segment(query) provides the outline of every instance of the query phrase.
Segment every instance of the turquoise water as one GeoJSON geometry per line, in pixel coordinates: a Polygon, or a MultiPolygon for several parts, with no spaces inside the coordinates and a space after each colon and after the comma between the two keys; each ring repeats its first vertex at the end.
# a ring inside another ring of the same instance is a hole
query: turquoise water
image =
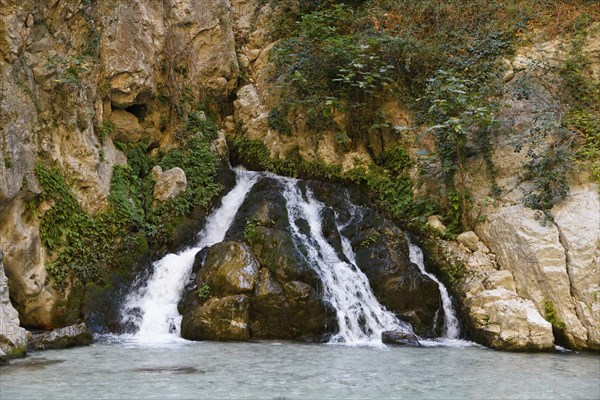
{"type": "Polygon", "coordinates": [[[97,344],[87,347],[39,352],[0,368],[0,399],[180,399],[193,398],[216,399],[305,399],[362,398],[491,399],[556,399],[600,399],[600,356],[592,354],[527,354],[498,352],[475,346],[414,348],[374,348],[271,342],[245,343],[183,342],[159,347],[145,347],[134,344],[97,344]]]}

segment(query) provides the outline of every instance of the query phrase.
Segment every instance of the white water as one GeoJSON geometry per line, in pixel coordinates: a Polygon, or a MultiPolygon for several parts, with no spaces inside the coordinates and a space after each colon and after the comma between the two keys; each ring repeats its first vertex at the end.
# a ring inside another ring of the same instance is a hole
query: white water
{"type": "Polygon", "coordinates": [[[353,251],[347,239],[343,242],[345,255],[352,263],[346,262],[340,259],[335,251],[323,236],[322,231],[320,212],[324,205],[315,199],[308,188],[304,199],[295,179],[278,178],[285,188],[283,194],[286,199],[289,219],[294,239],[302,242],[308,253],[308,261],[317,272],[322,280],[324,293],[324,299],[330,302],[336,310],[336,314],[339,326],[339,332],[331,341],[354,345],[367,344],[381,344],[381,333],[390,330],[412,331],[411,327],[396,318],[394,314],[388,311],[378,302],[371,289],[367,277],[355,265],[353,251]],[[310,229],[310,236],[303,234],[295,222],[298,219],[304,219],[308,222],[310,229]]]}
{"type": "Polygon", "coordinates": [[[442,306],[444,314],[444,337],[450,339],[458,339],[460,334],[459,322],[456,316],[446,287],[432,274],[428,273],[425,269],[423,252],[421,248],[411,242],[407,236],[407,238],[409,249],[409,259],[418,266],[422,274],[427,276],[437,283],[440,293],[442,302],[442,306]]]}
{"type": "Polygon", "coordinates": [[[171,342],[179,339],[181,317],[178,312],[177,306],[191,271],[196,253],[203,248],[222,241],[244,199],[259,177],[258,173],[240,170],[236,170],[236,185],[228,194],[223,197],[221,204],[207,219],[205,226],[199,234],[197,244],[177,254],[169,254],[154,263],[154,273],[145,286],[138,291],[129,295],[124,306],[124,319],[131,319],[131,311],[138,308],[141,313],[140,319],[136,322],[139,329],[135,336],[136,341],[147,343],[171,342]]]}

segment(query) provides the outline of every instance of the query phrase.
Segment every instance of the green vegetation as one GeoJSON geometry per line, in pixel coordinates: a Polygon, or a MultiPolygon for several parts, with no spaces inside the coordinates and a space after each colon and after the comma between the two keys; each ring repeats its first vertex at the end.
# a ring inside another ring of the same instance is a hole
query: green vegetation
{"type": "Polygon", "coordinates": [[[544,316],[546,320],[552,324],[553,328],[560,330],[564,330],[566,324],[557,316],[554,304],[551,300],[547,299],[543,302],[544,310],[544,316]]]}
{"type": "Polygon", "coordinates": [[[289,154],[285,160],[275,157],[271,157],[267,148],[260,140],[252,140],[244,138],[236,138],[230,143],[233,160],[243,164],[254,170],[268,170],[278,174],[305,179],[314,179],[356,185],[371,198],[378,209],[388,215],[412,227],[423,227],[428,216],[438,211],[436,205],[426,199],[413,200],[412,181],[409,174],[411,161],[405,149],[398,145],[382,153],[376,158],[377,164],[362,165],[343,173],[339,165],[329,164],[316,160],[307,161],[303,159],[296,153],[289,154]]]}
{"type": "Polygon", "coordinates": [[[209,285],[207,284],[203,284],[202,286],[198,288],[196,292],[198,296],[201,300],[205,300],[211,297],[212,295],[212,291],[209,285]]]}
{"type": "MultiPolygon", "coordinates": [[[[148,251],[148,243],[167,243],[176,225],[185,222],[185,217],[195,208],[208,206],[211,200],[222,190],[213,180],[218,164],[218,157],[210,151],[210,141],[217,134],[214,123],[200,119],[198,115],[191,114],[186,127],[186,140],[180,148],[173,149],[166,153],[150,157],[146,153],[146,146],[142,144],[132,145],[116,144],[128,157],[128,165],[114,167],[107,209],[94,216],[84,210],[73,195],[67,181],[58,167],[37,163],[35,171],[43,191],[30,205],[30,210],[35,214],[43,202],[51,207],[40,216],[40,231],[43,244],[52,257],[47,269],[55,284],[60,287],[69,277],[84,283],[101,281],[106,270],[122,267],[136,261],[131,257],[123,257],[124,254],[140,254],[148,251]],[[150,171],[154,165],[161,165],[165,170],[177,166],[185,170],[188,184],[187,190],[175,198],[154,206],[152,197],[154,184],[150,171]]],[[[106,124],[102,126],[105,130],[109,129],[106,124]]]]}
{"type": "Polygon", "coordinates": [[[102,141],[113,133],[114,129],[114,124],[110,121],[103,121],[103,122],[99,124],[95,131],[97,135],[99,140],[102,141]]]}
{"type": "Polygon", "coordinates": [[[75,85],[80,83],[83,75],[90,70],[90,60],[85,56],[81,56],[75,55],[65,58],[59,55],[55,55],[46,62],[45,67],[46,69],[55,71],[56,75],[55,82],[59,84],[71,84],[75,85]]]}
{"type": "Polygon", "coordinates": [[[115,250],[127,251],[137,245],[137,235],[121,235],[125,231],[135,231],[143,228],[143,216],[137,204],[132,203],[128,195],[135,182],[131,180],[129,168],[125,166],[116,167],[111,186],[111,194],[109,198],[110,208],[93,217],[82,208],[73,195],[59,169],[38,163],[34,169],[43,189],[42,193],[29,205],[34,212],[42,202],[51,202],[51,206],[40,218],[40,231],[42,242],[52,258],[45,268],[58,286],[71,275],[84,283],[99,279],[102,267],[114,265],[115,250]]]}
{"type": "MultiPolygon", "coordinates": [[[[575,133],[578,147],[575,157],[579,160],[588,163],[596,182],[600,184],[600,79],[594,79],[589,68],[589,60],[580,52],[588,32],[585,28],[581,28],[575,33],[570,52],[570,57],[567,61],[562,71],[564,85],[570,97],[570,107],[565,116],[565,125],[575,133]]],[[[600,26],[596,25],[593,29],[599,30],[600,26]]],[[[586,16],[588,20],[592,16],[586,16]]]]}
{"type": "Polygon", "coordinates": [[[244,236],[245,240],[249,243],[253,243],[257,241],[259,239],[259,235],[255,228],[260,225],[260,221],[255,217],[251,219],[247,219],[245,224],[244,231],[244,236]]]}
{"type": "MultiPolygon", "coordinates": [[[[439,156],[441,160],[445,183],[448,190],[449,205],[448,210],[450,229],[456,229],[462,227],[473,227],[468,215],[469,201],[469,195],[465,180],[465,166],[467,150],[467,146],[474,144],[469,142],[469,134],[482,135],[494,128],[496,124],[495,116],[497,104],[486,99],[471,86],[473,82],[457,76],[449,71],[439,70],[435,76],[429,79],[425,94],[432,102],[428,110],[429,120],[436,123],[431,129],[435,131],[436,143],[439,156]]],[[[479,149],[481,153],[488,153],[487,158],[491,161],[491,147],[488,136],[487,140],[473,142],[485,145],[479,149]]]]}
{"type": "MultiPolygon", "coordinates": [[[[511,56],[517,47],[530,43],[534,31],[536,41],[587,30],[597,14],[593,2],[583,0],[570,2],[512,0],[500,3],[462,0],[455,2],[392,0],[300,2],[270,0],[286,10],[273,26],[272,37],[281,40],[273,51],[280,102],[270,114],[270,126],[282,134],[290,134],[289,116],[302,115],[310,134],[318,138],[325,131],[333,132],[341,150],[349,150],[361,143],[370,152],[377,164],[355,172],[380,205],[393,216],[415,207],[407,195],[408,181],[378,171],[379,139],[394,137],[394,128],[382,109],[383,103],[392,100],[412,111],[418,124],[431,127],[442,166],[445,188],[439,208],[443,209],[449,232],[459,232],[474,225],[468,210],[473,208],[465,180],[467,159],[477,154],[482,156],[492,181],[491,197],[502,193],[496,182],[496,171],[492,159],[492,141],[497,128],[498,100],[503,91],[503,58],[511,56]]],[[[567,85],[577,103],[566,116],[569,127],[544,133],[558,138],[549,148],[539,145],[532,150],[524,179],[534,184],[523,200],[530,207],[547,210],[568,192],[568,167],[561,167],[570,154],[564,151],[572,142],[564,132],[575,129],[584,140],[577,157],[583,160],[597,160],[598,137],[598,85],[583,74],[587,63],[577,57],[578,52],[575,45],[572,58],[565,70],[567,85]]],[[[525,79],[520,84],[522,98],[530,97],[532,88],[525,79]]],[[[281,173],[287,169],[276,160],[270,169],[281,173]]],[[[596,161],[591,161],[595,177],[600,169],[596,161]]]]}

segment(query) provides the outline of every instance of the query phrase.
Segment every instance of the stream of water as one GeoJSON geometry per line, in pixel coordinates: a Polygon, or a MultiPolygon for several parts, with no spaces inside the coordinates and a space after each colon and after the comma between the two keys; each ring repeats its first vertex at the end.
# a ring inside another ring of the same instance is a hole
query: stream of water
{"type": "Polygon", "coordinates": [[[148,282],[137,291],[131,293],[126,300],[123,309],[124,322],[130,322],[137,326],[136,340],[143,342],[156,343],[167,342],[178,340],[180,331],[181,317],[177,309],[177,304],[180,299],[185,285],[191,272],[196,253],[205,247],[223,241],[226,232],[231,225],[239,208],[248,193],[260,177],[258,173],[236,169],[236,186],[227,194],[223,198],[219,207],[214,210],[207,220],[203,229],[199,232],[196,245],[176,254],[169,254],[154,263],[153,273],[148,282]]]}
{"type": "Polygon", "coordinates": [[[407,237],[409,249],[409,259],[418,266],[422,274],[427,276],[437,283],[440,293],[444,315],[444,337],[448,339],[458,339],[460,334],[460,325],[453,308],[451,299],[445,286],[438,280],[436,276],[426,271],[425,266],[423,253],[422,249],[415,244],[411,242],[409,238],[407,237]]]}
{"type": "Polygon", "coordinates": [[[320,213],[324,205],[315,199],[311,191],[307,189],[304,197],[295,180],[280,178],[281,182],[285,185],[284,196],[286,200],[289,218],[293,235],[298,244],[302,244],[308,250],[308,260],[311,266],[318,272],[324,287],[324,298],[334,306],[339,326],[339,332],[332,340],[336,342],[355,345],[368,344],[381,344],[381,332],[392,330],[401,330],[407,332],[412,332],[411,326],[397,319],[395,315],[384,308],[378,301],[372,291],[368,279],[365,274],[356,267],[354,260],[354,253],[347,239],[342,239],[344,252],[350,263],[341,260],[334,249],[323,236],[320,213]],[[302,233],[297,224],[298,219],[307,221],[310,228],[310,234],[302,233]]]}

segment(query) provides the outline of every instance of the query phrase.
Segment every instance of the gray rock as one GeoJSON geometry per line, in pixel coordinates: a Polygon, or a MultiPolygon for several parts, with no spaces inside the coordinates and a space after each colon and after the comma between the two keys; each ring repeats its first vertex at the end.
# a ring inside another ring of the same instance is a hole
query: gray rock
{"type": "Polygon", "coordinates": [[[478,236],[472,231],[462,232],[456,239],[458,243],[462,244],[470,250],[473,251],[478,251],[479,247],[478,244],[480,241],[478,236]]]}
{"type": "Polygon", "coordinates": [[[92,334],[88,329],[85,323],[79,323],[81,324],[72,325],[67,327],[55,329],[47,333],[40,335],[36,335],[33,340],[32,347],[38,350],[51,349],[57,349],[88,345],[92,343],[92,334]]]}
{"type": "Polygon", "coordinates": [[[399,331],[387,331],[382,333],[382,342],[386,344],[396,345],[403,346],[407,346],[420,347],[421,345],[416,335],[412,333],[410,333],[399,331]]]}
{"type": "Polygon", "coordinates": [[[9,295],[8,280],[4,272],[4,268],[2,262],[2,254],[0,250],[0,363],[8,358],[23,355],[26,349],[26,340],[28,332],[24,329],[20,327],[19,317],[18,313],[13,306],[10,301],[9,295]]]}

